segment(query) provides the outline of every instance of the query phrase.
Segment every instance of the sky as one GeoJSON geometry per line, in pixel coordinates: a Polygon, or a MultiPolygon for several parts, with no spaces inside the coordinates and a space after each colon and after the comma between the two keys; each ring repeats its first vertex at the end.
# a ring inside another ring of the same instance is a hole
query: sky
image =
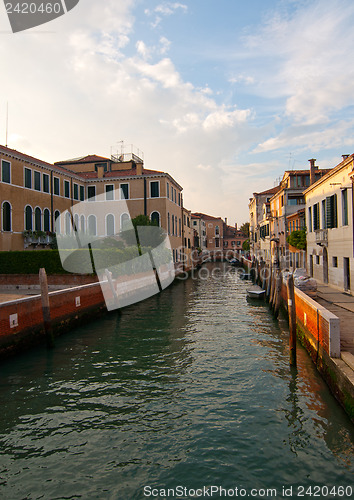
{"type": "Polygon", "coordinates": [[[332,168],[341,161],[341,155],[354,153],[354,2],[350,0],[192,0],[185,1],[143,0],[81,0],[70,12],[36,28],[13,34],[6,13],[4,3],[0,3],[0,142],[29,155],[51,162],[92,154],[107,156],[120,151],[130,152],[132,144],[143,153],[145,168],[168,172],[183,187],[185,208],[228,219],[229,225],[248,221],[248,202],[253,193],[274,187],[286,170],[308,168],[308,160],[315,157],[320,168],[332,168]]]}

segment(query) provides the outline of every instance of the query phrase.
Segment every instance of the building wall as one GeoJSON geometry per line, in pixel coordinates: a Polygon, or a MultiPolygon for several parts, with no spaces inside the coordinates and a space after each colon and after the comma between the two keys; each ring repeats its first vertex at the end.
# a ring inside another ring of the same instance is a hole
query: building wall
{"type": "Polygon", "coordinates": [[[353,168],[353,158],[338,168],[336,167],[331,174],[305,192],[306,202],[307,252],[307,262],[308,270],[318,282],[327,282],[326,259],[328,263],[328,283],[341,291],[347,290],[354,294],[354,269],[353,246],[353,191],[350,178],[353,168]],[[323,209],[323,203],[326,199],[333,196],[337,197],[337,227],[331,228],[327,227],[326,213],[323,209]],[[350,288],[346,289],[345,274],[345,258],[349,264],[350,288]],[[318,228],[314,229],[314,204],[319,207],[318,228]],[[343,193],[346,188],[347,196],[347,217],[344,216],[343,203],[343,193]]]}
{"type": "MultiPolygon", "coordinates": [[[[144,197],[144,179],[146,183],[146,213],[150,218],[154,211],[158,213],[160,226],[164,228],[170,236],[175,258],[177,258],[176,250],[183,244],[182,237],[182,189],[171,176],[162,172],[148,171],[142,175],[137,175],[138,170],[136,166],[127,172],[127,165],[133,166],[133,162],[115,163],[110,164],[113,170],[118,164],[116,172],[110,172],[98,174],[95,170],[96,162],[66,164],[64,169],[60,164],[52,165],[0,146],[0,163],[9,162],[10,166],[10,182],[7,182],[6,175],[0,175],[1,222],[0,229],[0,250],[22,250],[27,247],[22,233],[26,229],[25,218],[26,205],[32,208],[32,230],[55,230],[54,215],[57,211],[61,214],[72,206],[80,202],[82,198],[87,199],[89,187],[94,186],[96,197],[101,196],[105,199],[106,185],[113,185],[113,190],[118,190],[122,184],[129,184],[129,199],[126,200],[127,210],[132,218],[144,213],[145,208],[144,197]],[[4,204],[9,203],[11,208],[11,230],[6,230],[4,204]],[[159,182],[159,197],[151,197],[151,182],[159,182]],[[31,187],[25,187],[25,168],[31,172],[31,187]],[[50,218],[49,227],[44,227],[44,210],[49,210],[50,218]],[[49,180],[49,192],[44,192],[44,177],[49,180]],[[86,171],[83,176],[68,170],[69,168],[86,171]],[[59,194],[54,193],[54,179],[58,179],[59,194]],[[40,177],[40,186],[35,186],[34,175],[40,177]],[[36,209],[40,211],[39,223],[35,216],[36,209]],[[123,164],[125,171],[118,169],[123,164]]],[[[106,225],[104,219],[97,224],[98,235],[106,236],[106,225]]],[[[120,229],[120,214],[115,214],[112,207],[112,212],[115,216],[115,231],[120,229]]],[[[65,233],[65,221],[61,220],[60,232],[65,233]]],[[[90,212],[88,206],[85,216],[85,225],[90,212]]],[[[37,248],[30,244],[29,249],[37,248]]],[[[2,167],[0,173],[4,173],[2,167]]]]}

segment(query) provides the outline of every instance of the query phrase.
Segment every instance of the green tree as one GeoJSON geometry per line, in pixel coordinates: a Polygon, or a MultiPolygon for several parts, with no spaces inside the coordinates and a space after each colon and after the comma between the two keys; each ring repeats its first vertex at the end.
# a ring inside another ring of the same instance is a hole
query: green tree
{"type": "Polygon", "coordinates": [[[305,228],[300,230],[294,231],[287,237],[287,242],[292,246],[300,250],[304,250],[306,247],[306,232],[305,228]]]}
{"type": "Polygon", "coordinates": [[[245,240],[242,245],[243,250],[245,251],[249,251],[250,249],[250,244],[249,240],[245,240]]]}
{"type": "Polygon", "coordinates": [[[240,232],[241,230],[243,234],[247,237],[249,237],[249,229],[250,223],[248,222],[243,223],[240,227],[240,232]]]}

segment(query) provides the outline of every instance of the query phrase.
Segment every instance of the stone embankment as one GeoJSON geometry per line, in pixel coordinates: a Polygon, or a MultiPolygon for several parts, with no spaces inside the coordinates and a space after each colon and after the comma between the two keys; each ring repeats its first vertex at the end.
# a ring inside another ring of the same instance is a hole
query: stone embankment
{"type": "MultiPolygon", "coordinates": [[[[335,314],[331,310],[330,301],[324,299],[326,293],[320,286],[316,300],[295,287],[295,300],[297,331],[297,337],[309,353],[318,370],[326,381],[332,392],[354,422],[354,332],[353,328],[354,322],[354,297],[347,294],[342,300],[346,307],[336,307],[335,314]]],[[[264,262],[259,263],[243,259],[243,265],[247,272],[267,291],[266,295],[273,310],[277,302],[286,313],[288,308],[288,300],[286,282],[282,279],[278,291],[280,301],[277,300],[276,270],[268,267],[264,262]]],[[[327,295],[331,291],[327,288],[327,295]]]]}

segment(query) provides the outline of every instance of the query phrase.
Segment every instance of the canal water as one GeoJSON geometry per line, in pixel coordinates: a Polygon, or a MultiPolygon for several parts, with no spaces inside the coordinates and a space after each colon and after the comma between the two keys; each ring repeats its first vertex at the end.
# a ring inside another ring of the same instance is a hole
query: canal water
{"type": "Polygon", "coordinates": [[[351,498],[354,467],[354,429],[347,416],[331,395],[305,351],[298,349],[298,370],[290,369],[288,363],[288,329],[285,321],[274,321],[266,305],[249,302],[246,296],[247,282],[240,280],[236,270],[220,263],[206,266],[192,279],[176,282],[161,294],[64,335],[57,340],[55,350],[37,349],[2,364],[0,371],[0,498],[8,500],[29,499],[115,499],[172,498],[218,498],[224,492],[238,498],[253,494],[254,498],[341,498],[351,498]]]}

